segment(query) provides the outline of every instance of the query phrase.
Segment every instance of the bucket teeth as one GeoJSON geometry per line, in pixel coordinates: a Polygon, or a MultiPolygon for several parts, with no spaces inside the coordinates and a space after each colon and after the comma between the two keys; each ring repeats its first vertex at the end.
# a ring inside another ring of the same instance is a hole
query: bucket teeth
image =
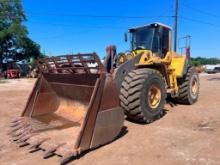
{"type": "Polygon", "coordinates": [[[22,121],[26,118],[22,117],[18,117],[20,118],[17,118],[11,121],[11,123],[16,123],[20,121],[22,121]]]}
{"type": "Polygon", "coordinates": [[[54,155],[55,153],[54,152],[60,147],[66,144],[67,143],[63,143],[59,144],[51,144],[51,146],[47,149],[46,150],[43,156],[44,159],[48,158],[54,155]]]}
{"type": "Polygon", "coordinates": [[[59,155],[63,157],[60,161],[61,164],[64,164],[75,158],[76,156],[80,154],[80,150],[75,149],[74,150],[72,145],[68,145],[65,143],[57,143],[49,138],[42,135],[41,134],[39,130],[43,128],[44,129],[48,127],[46,124],[42,124],[41,122],[33,120],[30,120],[26,118],[19,118],[11,123],[11,130],[9,133],[12,137],[12,138],[14,142],[15,140],[19,147],[25,147],[29,145],[29,153],[31,153],[36,152],[40,150],[44,150],[43,157],[45,159],[55,155],[59,155]]]}
{"type": "Polygon", "coordinates": [[[31,134],[27,134],[22,137],[18,140],[19,144],[21,142],[25,142],[26,141],[32,137],[36,135],[38,135],[33,133],[31,134]]]}
{"type": "Polygon", "coordinates": [[[18,146],[20,147],[24,147],[30,144],[26,142],[23,142],[23,143],[18,146]]]}
{"type": "Polygon", "coordinates": [[[30,149],[39,147],[42,143],[48,140],[50,140],[50,138],[37,138],[35,141],[30,144],[31,145],[30,149]]]}
{"type": "Polygon", "coordinates": [[[18,141],[26,135],[26,133],[22,133],[22,134],[18,136],[13,138],[13,141],[18,141]]]}
{"type": "Polygon", "coordinates": [[[33,153],[38,151],[42,149],[40,148],[35,148],[31,150],[30,149],[29,153],[33,153]]]}
{"type": "Polygon", "coordinates": [[[27,124],[25,125],[19,125],[13,128],[12,129],[13,132],[23,128],[27,128],[31,125],[27,124]]]}
{"type": "Polygon", "coordinates": [[[9,135],[14,133],[18,131],[19,130],[20,130],[25,127],[23,125],[19,125],[11,129],[8,133],[9,135]]]}
{"type": "Polygon", "coordinates": [[[58,149],[62,152],[61,153],[62,158],[60,160],[60,164],[65,164],[74,159],[75,157],[76,159],[76,156],[80,155],[82,150],[81,149],[81,148],[76,149],[72,149],[72,147],[70,146],[62,146],[62,148],[58,149]]]}
{"type": "Polygon", "coordinates": [[[56,153],[54,153],[56,150],[56,148],[46,151],[43,155],[43,158],[46,159],[54,155],[56,153]]]}
{"type": "Polygon", "coordinates": [[[10,133],[12,137],[13,141],[18,141],[18,142],[23,138],[32,133],[32,131],[31,127],[27,126],[29,127],[24,127],[14,131],[10,131],[12,132],[10,133]]]}
{"type": "Polygon", "coordinates": [[[20,130],[13,132],[12,135],[13,138],[16,137],[20,136],[23,132],[22,130],[20,130]]]}
{"type": "Polygon", "coordinates": [[[31,132],[31,127],[29,126],[27,127],[23,127],[18,130],[14,131],[12,131],[11,135],[12,133],[12,137],[15,137],[22,136],[22,134],[24,134],[26,132],[31,132]]]}
{"type": "Polygon", "coordinates": [[[64,154],[61,159],[60,162],[61,165],[63,165],[67,163],[72,159],[78,155],[78,154],[77,150],[74,150],[70,151],[64,154]]]}
{"type": "Polygon", "coordinates": [[[25,123],[25,121],[21,121],[19,122],[12,123],[11,122],[10,127],[15,127],[25,123]]]}
{"type": "Polygon", "coordinates": [[[25,123],[27,121],[26,118],[22,118],[15,120],[10,123],[10,126],[13,127],[18,125],[21,124],[25,123]]]}

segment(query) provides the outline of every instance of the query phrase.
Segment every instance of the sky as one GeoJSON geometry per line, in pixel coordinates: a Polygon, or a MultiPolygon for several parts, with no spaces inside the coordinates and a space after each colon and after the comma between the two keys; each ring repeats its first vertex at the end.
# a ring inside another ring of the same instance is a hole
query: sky
{"type": "MultiPolygon", "coordinates": [[[[29,32],[29,37],[41,46],[41,50],[47,55],[53,56],[74,53],[86,53],[95,52],[101,57],[105,56],[105,50],[106,46],[113,44],[117,46],[118,52],[123,52],[129,50],[130,48],[129,42],[124,42],[124,34],[129,28],[147,24],[154,22],[160,22],[173,27],[174,21],[172,17],[174,14],[175,0],[90,0],[23,0],[22,3],[28,20],[24,23],[27,27],[29,32]]],[[[215,57],[220,58],[220,0],[179,0],[179,18],[178,38],[188,35],[192,36],[191,49],[192,57],[215,57]]]]}

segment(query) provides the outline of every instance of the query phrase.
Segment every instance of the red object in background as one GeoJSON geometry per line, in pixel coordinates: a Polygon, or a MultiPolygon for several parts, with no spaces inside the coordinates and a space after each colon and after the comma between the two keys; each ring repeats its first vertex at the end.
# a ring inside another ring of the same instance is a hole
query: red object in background
{"type": "Polygon", "coordinates": [[[4,77],[7,78],[20,78],[20,71],[17,69],[9,69],[4,72],[4,77]]]}
{"type": "Polygon", "coordinates": [[[186,48],[186,55],[187,59],[190,59],[190,47],[186,48]]]}

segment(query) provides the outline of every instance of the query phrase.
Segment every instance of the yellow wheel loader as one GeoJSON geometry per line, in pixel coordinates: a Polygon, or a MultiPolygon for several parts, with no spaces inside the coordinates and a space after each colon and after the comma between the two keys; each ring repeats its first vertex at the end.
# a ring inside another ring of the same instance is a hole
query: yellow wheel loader
{"type": "Polygon", "coordinates": [[[185,55],[171,51],[171,28],[160,23],[153,23],[153,24],[129,29],[131,36],[131,51],[122,54],[116,59],[117,71],[115,72],[116,81],[120,90],[119,99],[120,97],[120,104],[128,118],[128,119],[140,122],[145,122],[150,123],[156,118],[163,114],[163,110],[162,112],[165,103],[167,94],[169,94],[175,102],[186,104],[192,104],[197,101],[199,92],[199,78],[194,68],[190,66],[190,48],[189,41],[185,47],[186,53],[185,55]]]}
{"type": "Polygon", "coordinates": [[[179,55],[171,51],[171,29],[164,25],[157,23],[130,29],[131,39],[131,51],[120,55],[116,55],[116,48],[112,46],[107,47],[107,56],[103,66],[96,53],[59,56],[42,59],[38,63],[41,73],[36,82],[25,107],[20,117],[12,121],[10,134],[20,147],[26,146],[30,146],[32,152],[40,150],[44,151],[43,157],[47,158],[53,155],[57,155],[61,156],[61,164],[65,163],[87,150],[99,147],[112,141],[118,137],[123,127],[124,117],[124,112],[129,119],[139,122],[151,122],[157,117],[161,115],[168,92],[178,102],[186,104],[192,104],[197,101],[199,90],[199,79],[197,74],[193,68],[189,66],[189,48],[186,55],[179,55]]]}

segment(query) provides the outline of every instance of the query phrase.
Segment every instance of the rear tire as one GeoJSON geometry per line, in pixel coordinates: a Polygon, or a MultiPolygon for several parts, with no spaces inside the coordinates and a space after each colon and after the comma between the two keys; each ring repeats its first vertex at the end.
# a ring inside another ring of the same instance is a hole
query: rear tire
{"type": "Polygon", "coordinates": [[[120,94],[119,99],[120,97],[120,104],[124,111],[127,116],[128,119],[138,122],[150,123],[158,117],[163,114],[163,110],[165,102],[166,96],[165,83],[163,78],[159,71],[152,69],[148,69],[144,68],[146,69],[139,69],[131,71],[124,79],[124,80],[121,87],[120,94]]]}
{"type": "Polygon", "coordinates": [[[194,67],[189,67],[189,68],[185,76],[182,78],[178,80],[179,90],[179,96],[176,98],[175,99],[176,102],[179,103],[191,105],[197,102],[199,94],[199,86],[200,86],[198,73],[196,71],[194,67]]]}

